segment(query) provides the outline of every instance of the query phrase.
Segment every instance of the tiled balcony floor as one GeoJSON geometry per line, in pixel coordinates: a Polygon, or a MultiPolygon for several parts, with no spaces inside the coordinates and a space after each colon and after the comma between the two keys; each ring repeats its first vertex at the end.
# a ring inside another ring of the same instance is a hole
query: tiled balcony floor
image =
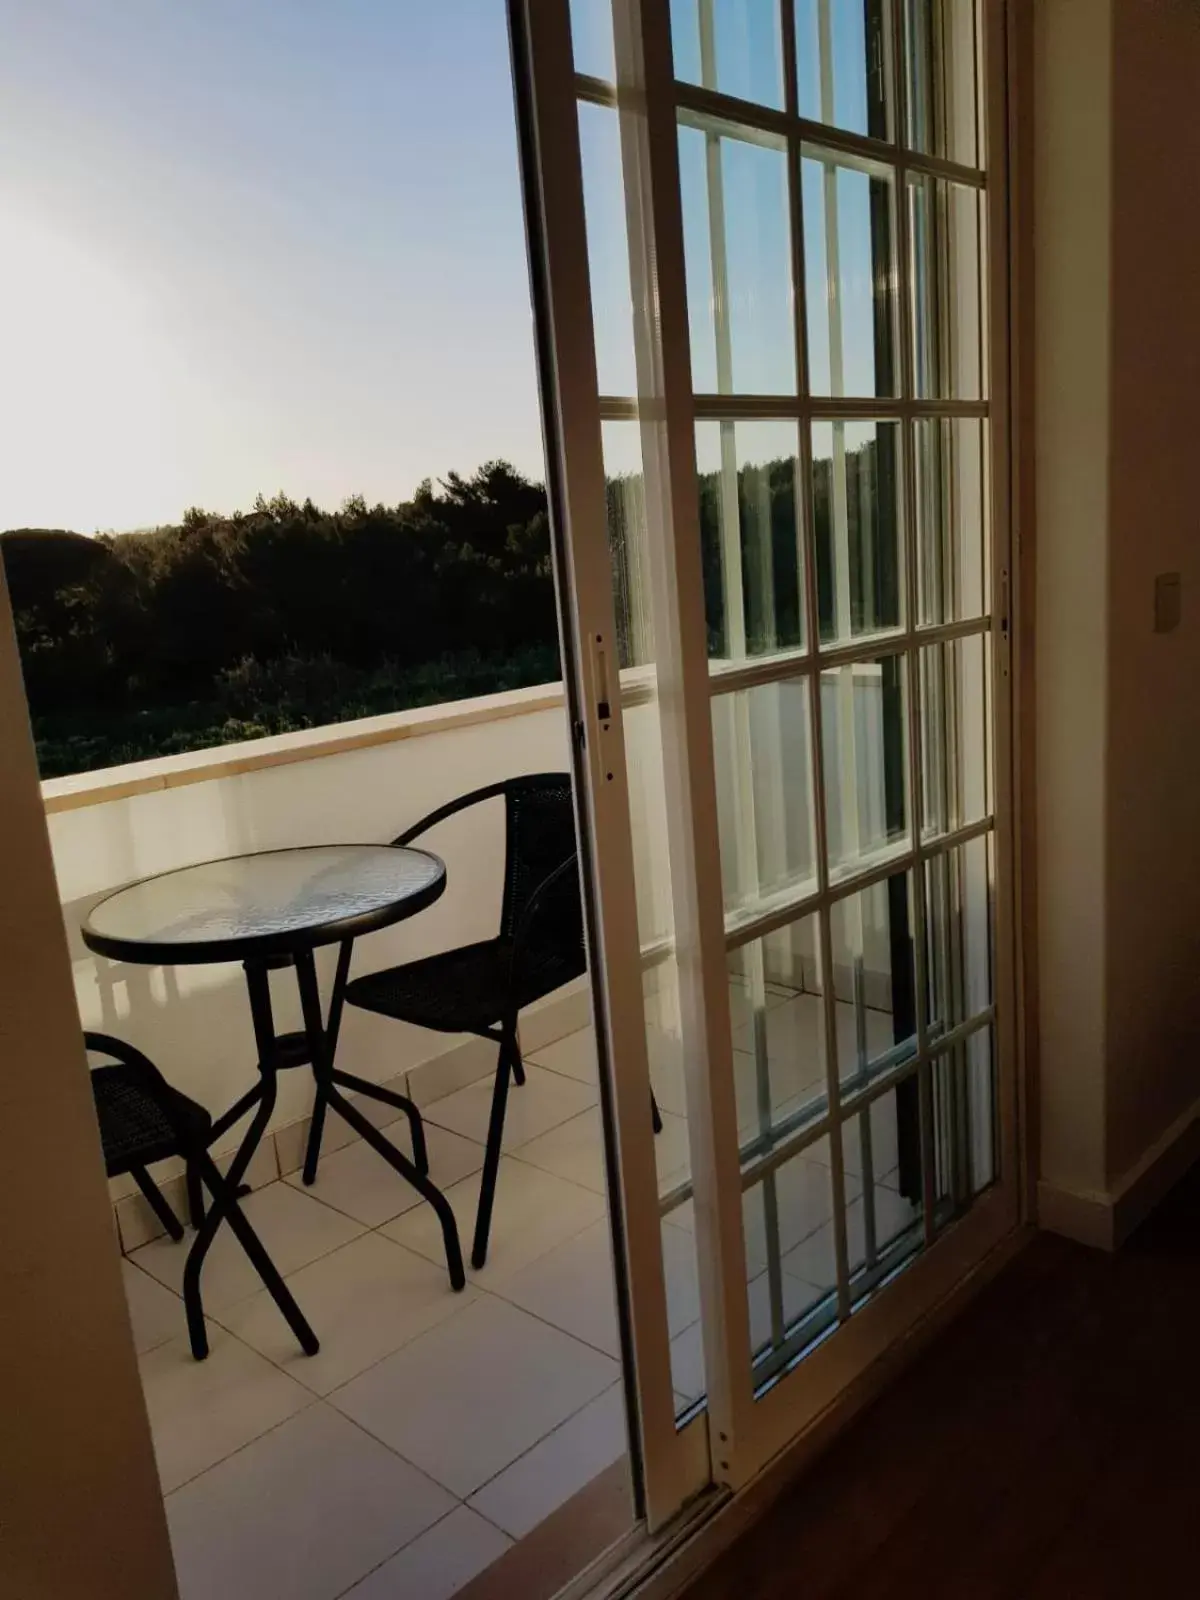
{"type": "MultiPolygon", "coordinates": [[[[204,1290],[212,1349],[206,1363],[191,1360],[178,1294],[186,1246],[159,1239],[135,1251],[123,1266],[183,1600],[322,1600],[449,1596],[624,1454],[625,1438],[592,1040],[585,1030],[530,1055],[526,1088],[512,1093],[488,1264],[457,1296],[449,1288],[436,1218],[369,1148],[356,1143],[325,1157],[312,1190],[294,1178],[259,1189],[243,1203],[322,1341],[317,1357],[304,1357],[237,1246],[223,1231],[205,1267],[204,1290]]],[[[464,1242],[473,1227],[491,1079],[425,1107],[433,1177],[453,1202],[464,1242]]],[[[664,1252],[676,1385],[682,1402],[702,1389],[699,1306],[689,1206],[663,1224],[664,1252]]],[[[830,1228],[827,1176],[815,1161],[790,1200],[788,1288],[796,1306],[814,1299],[830,1228]]],[[[686,1125],[667,1070],[654,1072],[666,1125],[655,1145],[664,1186],[686,1171],[686,1125]]],[[[784,1001],[775,1031],[799,1037],[807,1025],[795,1003],[784,1001]]],[[[883,1177],[876,1194],[886,1205],[905,1208],[883,1177]]],[[[389,1136],[407,1138],[402,1118],[389,1136]]]]}

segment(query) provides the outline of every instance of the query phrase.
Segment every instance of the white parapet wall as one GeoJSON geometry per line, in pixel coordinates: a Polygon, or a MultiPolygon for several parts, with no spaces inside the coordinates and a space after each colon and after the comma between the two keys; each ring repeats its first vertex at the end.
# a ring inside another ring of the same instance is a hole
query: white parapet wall
{"type": "MultiPolygon", "coordinates": [[[[219,1114],[255,1081],[255,1048],[242,970],[237,964],[149,969],[92,955],[82,943],[79,925],[99,898],[124,883],[182,865],[257,850],[325,842],[386,841],[446,801],[507,777],[568,767],[568,731],[561,684],[552,684],[50,781],[42,786],[83,1026],[118,1034],[144,1050],[179,1088],[219,1114]]],[[[504,854],[503,809],[498,801],[442,825],[427,841],[448,863],[448,888],[441,901],[411,920],[358,942],[354,971],[367,971],[494,935],[498,919],[504,854]]],[[[806,877],[811,869],[807,722],[803,686],[760,694],[742,801],[760,815],[757,863],[763,879],[806,877]]],[[[638,672],[625,674],[625,729],[641,936],[647,950],[671,941],[671,894],[658,713],[651,684],[638,672]]],[[[365,1078],[402,1087],[423,1105],[490,1071],[495,1051],[487,1042],[433,1033],[350,1009],[343,1024],[338,1063],[365,1078]]],[[[271,1144],[252,1182],[297,1167],[313,1094],[309,1072],[283,1073],[271,1144]]],[[[856,686],[869,770],[857,772],[858,817],[869,833],[880,828],[876,683],[856,686]]],[[[587,1024],[590,1000],[583,982],[521,1022],[527,1046],[587,1024]]],[[[735,861],[737,743],[723,716],[715,717],[724,858],[735,861]]],[[[784,977],[802,986],[815,984],[811,930],[806,922],[771,940],[784,977]]],[[[858,936],[868,970],[889,989],[884,914],[871,905],[858,936]]],[[[152,1228],[151,1217],[127,1180],[113,1185],[126,1246],[152,1228]]],[[[293,973],[271,975],[277,1027],[292,1030],[301,1023],[293,973]]],[[[324,992],[330,992],[333,949],[317,953],[324,992]]],[[[835,968],[853,956],[835,943],[835,968]]],[[[836,810],[841,773],[829,779],[836,810]]]]}
{"type": "MultiPolygon", "coordinates": [[[[118,884],[189,863],[260,849],[334,841],[384,841],[456,795],[516,774],[567,766],[567,733],[560,686],[553,685],[45,783],[44,788],[54,859],[73,960],[76,993],[83,1025],[119,1034],[146,1051],[178,1087],[218,1113],[255,1081],[255,1049],[241,966],[145,968],[93,956],[82,943],[79,925],[96,900],[118,884]]],[[[449,863],[448,890],[438,903],[407,923],[369,936],[356,949],[355,970],[368,970],[490,936],[496,932],[504,855],[502,806],[494,801],[476,814],[444,824],[429,842],[449,863]]],[[[462,1041],[349,1010],[338,1057],[347,1068],[377,1082],[421,1070],[421,1097],[426,1101],[489,1068],[488,1048],[483,1042],[463,1063],[462,1041]]],[[[282,1128],[307,1118],[313,1092],[308,1072],[283,1073],[273,1127],[282,1128]]],[[[278,1026],[300,1026],[294,976],[282,970],[271,977],[278,1026]]],[[[332,951],[319,962],[326,995],[331,977],[332,951]]],[[[587,1019],[576,997],[571,1025],[587,1019]]]]}

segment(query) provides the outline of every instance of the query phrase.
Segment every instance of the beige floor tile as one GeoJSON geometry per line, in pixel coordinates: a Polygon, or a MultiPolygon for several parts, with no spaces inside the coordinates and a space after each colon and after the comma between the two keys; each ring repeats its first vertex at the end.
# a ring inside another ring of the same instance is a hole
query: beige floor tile
{"type": "MultiPolygon", "coordinates": [[[[701,1326],[698,1320],[674,1336],[671,1343],[672,1380],[677,1400],[677,1412],[703,1396],[707,1388],[701,1326]]],[[[750,1282],[748,1293],[751,1349],[756,1352],[771,1341],[770,1282],[765,1272],[750,1282]]],[[[782,1300],[785,1325],[794,1322],[810,1310],[821,1296],[821,1290],[784,1271],[781,1275],[782,1300]]]]}
{"type": "Polygon", "coordinates": [[[660,1106],[661,1131],[654,1136],[654,1145],[659,1189],[662,1194],[686,1180],[690,1172],[690,1150],[688,1140],[688,1126],[685,1119],[660,1106]]]}
{"type": "MultiPolygon", "coordinates": [[[[895,1093],[886,1093],[872,1102],[870,1109],[871,1160],[876,1182],[887,1181],[890,1188],[896,1188],[898,1179],[898,1130],[895,1093]]],[[[843,1145],[846,1171],[861,1179],[863,1166],[862,1118],[858,1117],[845,1126],[843,1145]]]]}
{"type": "MultiPolygon", "coordinates": [[[[876,1249],[882,1251],[900,1235],[916,1223],[921,1214],[919,1206],[914,1206],[886,1184],[877,1184],[874,1191],[875,1207],[876,1249]]],[[[852,1273],[865,1264],[865,1219],[864,1196],[847,1208],[847,1244],[849,1267],[852,1273]]]]}
{"type": "Polygon", "coordinates": [[[618,1379],[617,1363],[498,1298],[484,1295],[460,1314],[416,1340],[332,1395],[330,1402],[459,1497],[467,1497],[618,1379]]]}
{"type": "MultiPolygon", "coordinates": [[[[833,1214],[832,1184],[827,1140],[821,1140],[775,1170],[775,1185],[779,1224],[779,1253],[782,1257],[828,1222],[833,1214]]],[[[762,1183],[753,1185],[743,1196],[743,1224],[748,1271],[755,1275],[766,1267],[768,1246],[762,1183]]],[[[852,1201],[861,1191],[861,1181],[848,1172],[845,1177],[846,1196],[852,1201]]],[[[799,1274],[813,1281],[807,1273],[799,1274]]]]}
{"type": "Polygon", "coordinates": [[[453,1509],[453,1497],[328,1406],[317,1404],[169,1497],[166,1505],[182,1600],[332,1600],[453,1509]]]}
{"type": "MultiPolygon", "coordinates": [[[[763,1272],[748,1285],[748,1301],[751,1350],[756,1352],[772,1343],[772,1323],[769,1276],[763,1272]]],[[[823,1297],[821,1289],[799,1279],[784,1270],[780,1272],[780,1282],[783,1319],[785,1329],[806,1314],[823,1297]]]]}
{"type": "Polygon", "coordinates": [[[522,1145],[519,1151],[520,1160],[587,1188],[600,1195],[607,1194],[603,1147],[602,1114],[597,1105],[522,1145]]]}
{"type": "MultiPolygon", "coordinates": [[[[814,1285],[825,1288],[835,1284],[835,1249],[831,1221],[815,1232],[783,1257],[784,1269],[814,1285]]],[[[887,1185],[879,1184],[875,1188],[876,1246],[880,1251],[917,1220],[920,1211],[887,1185]]],[[[848,1206],[846,1215],[847,1249],[851,1274],[865,1262],[865,1222],[862,1196],[848,1206]]]]}
{"type": "Polygon", "coordinates": [[[527,1060],[582,1083],[595,1084],[598,1080],[598,1068],[593,1031],[589,1028],[580,1030],[530,1052],[527,1060]]]}
{"type": "Polygon", "coordinates": [[[622,1384],[617,1383],[565,1422],[475,1494],[469,1504],[518,1540],[627,1452],[627,1435],[622,1384]]]}
{"type": "Polygon", "coordinates": [[[181,1298],[127,1260],[121,1260],[122,1275],[136,1349],[142,1355],[186,1331],[184,1307],[181,1298]]]}
{"type": "Polygon", "coordinates": [[[620,1355],[609,1225],[606,1217],[504,1280],[494,1292],[546,1322],[615,1358],[620,1355]]]}
{"type": "Polygon", "coordinates": [[[836,1284],[836,1263],[833,1224],[828,1221],[781,1257],[783,1268],[790,1274],[821,1289],[833,1288],[836,1284]]]}
{"type": "Polygon", "coordinates": [[[663,1223],[661,1232],[669,1330],[673,1336],[696,1320],[700,1314],[698,1271],[695,1237],[684,1230],[678,1229],[668,1223],[663,1223]]]}
{"type": "Polygon", "coordinates": [[[701,1325],[697,1321],[674,1337],[670,1346],[672,1386],[677,1398],[677,1412],[705,1395],[707,1386],[701,1325]]]}
{"type": "MultiPolygon", "coordinates": [[[[567,1239],[574,1237],[606,1214],[605,1199],[591,1191],[507,1156],[500,1162],[487,1265],[477,1274],[468,1267],[469,1275],[485,1288],[500,1282],[567,1239]]],[[[381,1232],[439,1265],[445,1260],[441,1226],[431,1206],[422,1204],[386,1225],[381,1232]]],[[[480,1187],[479,1173],[445,1191],[457,1218],[464,1259],[469,1260],[480,1187]]]]}
{"type": "MultiPolygon", "coordinates": [[[[370,1227],[376,1227],[421,1203],[420,1194],[365,1141],[357,1140],[345,1148],[321,1159],[313,1186],[304,1186],[299,1171],[290,1175],[287,1181],[307,1194],[370,1227]]],[[[444,1190],[483,1166],[483,1146],[434,1124],[425,1124],[431,1179],[444,1190]]],[[[406,1118],[387,1126],[386,1135],[409,1160],[412,1155],[411,1133],[406,1118]]]]}
{"type": "Polygon", "coordinates": [[[344,1600],[447,1600],[493,1563],[512,1545],[513,1541],[490,1522],[462,1504],[348,1592],[344,1600]]]}
{"type": "MultiPolygon", "coordinates": [[[[242,1200],[242,1206],[278,1270],[286,1276],[364,1232],[362,1225],[279,1180],[242,1200]]],[[[261,1289],[261,1280],[227,1225],[219,1231],[203,1267],[200,1287],[206,1312],[218,1313],[261,1289]]],[[[163,1238],[142,1247],[132,1257],[135,1264],[174,1291],[181,1289],[184,1267],[193,1234],[177,1245],[163,1238]]]]}
{"type": "Polygon", "coordinates": [[[472,1284],[457,1294],[451,1289],[445,1267],[432,1263],[377,1233],[369,1232],[288,1277],[288,1284],[322,1344],[316,1356],[305,1356],[266,1290],[220,1314],[225,1326],[316,1394],[325,1395],[461,1309],[478,1294],[472,1284]]]}
{"type": "Polygon", "coordinates": [[[313,1402],[311,1393],[236,1338],[209,1323],[210,1353],[205,1361],[195,1362],[185,1335],[157,1347],[141,1358],[139,1365],[162,1486],[166,1494],[211,1467],[313,1402]]]}
{"type": "MultiPolygon", "coordinates": [[[[596,1104],[598,1096],[598,1086],[578,1082],[531,1063],[527,1065],[525,1086],[511,1086],[507,1104],[503,1146],[506,1152],[516,1151],[523,1144],[596,1104]]],[[[433,1103],[424,1112],[426,1120],[481,1143],[486,1141],[491,1107],[493,1086],[490,1078],[460,1090],[433,1103]]]]}

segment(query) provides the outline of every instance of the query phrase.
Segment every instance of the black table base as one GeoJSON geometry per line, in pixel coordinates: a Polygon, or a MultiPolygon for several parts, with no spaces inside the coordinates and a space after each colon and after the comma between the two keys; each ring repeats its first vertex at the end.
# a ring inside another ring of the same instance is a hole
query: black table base
{"type": "MultiPolygon", "coordinates": [[[[441,1225],[451,1286],[457,1292],[465,1287],[465,1273],[455,1216],[449,1202],[429,1177],[428,1153],[419,1109],[409,1098],[335,1068],[333,1063],[352,946],[348,939],[341,947],[328,1022],[323,1017],[314,957],[311,948],[289,956],[243,961],[257,1050],[260,1081],[214,1123],[213,1138],[221,1136],[252,1111],[254,1115],[225,1178],[232,1192],[236,1193],[275,1112],[278,1072],[310,1065],[314,1073],[316,1092],[302,1177],[307,1186],[315,1180],[326,1116],[332,1109],[434,1208],[441,1225]],[[270,970],[295,967],[304,1023],[301,1032],[280,1034],[276,1032],[269,982],[270,970]],[[408,1117],[413,1147],[412,1161],[381,1133],[343,1092],[344,1088],[393,1107],[408,1117]]],[[[233,1218],[216,1202],[205,1217],[188,1257],[187,1273],[198,1283],[200,1269],[221,1221],[233,1218]]],[[[292,1323],[303,1348],[309,1350],[303,1332],[292,1323]]],[[[302,1324],[315,1350],[316,1341],[306,1323],[302,1324]]]]}

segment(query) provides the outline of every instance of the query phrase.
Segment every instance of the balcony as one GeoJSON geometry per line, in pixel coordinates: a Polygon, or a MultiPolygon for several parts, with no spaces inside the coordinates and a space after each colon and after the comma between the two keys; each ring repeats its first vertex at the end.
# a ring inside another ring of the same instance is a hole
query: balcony
{"type": "MultiPolygon", "coordinates": [[[[315,1359],[302,1356],[235,1243],[220,1235],[203,1276],[212,1352],[202,1366],[190,1358],[179,1294],[185,1247],[172,1244],[129,1179],[112,1184],[115,1227],[184,1600],[283,1593],[321,1600],[411,1592],[432,1600],[487,1569],[503,1594],[510,1546],[550,1529],[581,1566],[630,1524],[625,1432],[595,1060],[586,985],[568,986],[521,1019],[529,1082],[511,1096],[489,1264],[452,1295],[433,1213],[345,1126],[330,1126],[316,1185],[305,1190],[299,1173],[312,1097],[307,1073],[283,1074],[278,1112],[251,1169],[247,1210],[323,1342],[315,1359]]],[[[516,772],[564,768],[568,760],[561,687],[550,685],[45,783],[44,792],[83,1021],[138,1043],[182,1090],[219,1112],[251,1081],[254,1045],[239,968],[132,968],[89,955],[78,936],[80,919],[111,886],[191,861],[297,843],[384,838],[452,796],[516,772]]],[[[674,1385],[680,1415],[702,1399],[705,1381],[690,1197],[685,1087],[670,978],[669,905],[660,794],[653,784],[656,707],[634,673],[625,682],[627,736],[642,758],[631,761],[652,1079],[664,1126],[656,1141],[674,1385]]],[[[495,1051],[481,1040],[447,1039],[351,1010],[338,1048],[341,1065],[411,1095],[427,1122],[433,1172],[469,1237],[482,1161],[495,1051]]],[[[445,898],[409,923],[371,936],[355,957],[358,971],[489,935],[495,920],[503,845],[498,806],[492,831],[452,820],[431,843],[450,865],[445,898]]],[[[784,940],[766,998],[766,1048],[777,1125],[822,1094],[820,995],[813,992],[812,953],[784,940]]],[[[779,1190],[784,1305],[790,1320],[817,1309],[835,1281],[827,1139],[789,1162],[779,1190]]],[[[861,1151],[847,1150],[850,1248],[903,1238],[916,1213],[898,1191],[896,1096],[888,1094],[871,1108],[872,1206],[863,1197],[861,1151]]],[[[753,1016],[736,960],[730,974],[739,1119],[749,1137],[759,1116],[753,1016]]],[[[891,1044],[890,998],[878,975],[837,1002],[839,1031],[866,1030],[872,1055],[891,1044]]],[[[747,1226],[752,1326],[759,1347],[771,1343],[767,1272],[747,1226]]],[[[292,985],[278,984],[279,1026],[300,1024],[292,985]]],[[[156,1176],[183,1214],[182,1176],[167,1163],[156,1176]]],[[[794,864],[787,896],[804,893],[794,864]]]]}

